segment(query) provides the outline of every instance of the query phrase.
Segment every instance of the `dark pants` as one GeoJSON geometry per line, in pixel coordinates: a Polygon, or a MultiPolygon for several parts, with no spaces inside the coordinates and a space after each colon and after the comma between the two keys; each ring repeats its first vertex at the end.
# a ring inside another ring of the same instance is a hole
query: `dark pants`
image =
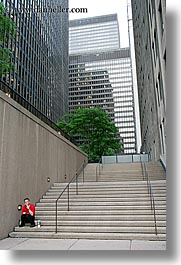
{"type": "Polygon", "coordinates": [[[30,215],[31,214],[22,214],[21,217],[21,225],[24,226],[26,222],[27,223],[30,223],[31,225],[35,225],[34,218],[35,220],[35,217],[30,215]]]}

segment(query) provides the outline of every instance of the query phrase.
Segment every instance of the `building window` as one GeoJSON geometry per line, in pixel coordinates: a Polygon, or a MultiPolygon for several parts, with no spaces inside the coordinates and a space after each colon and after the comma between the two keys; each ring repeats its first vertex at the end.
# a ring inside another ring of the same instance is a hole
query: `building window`
{"type": "Polygon", "coordinates": [[[154,61],[156,66],[156,63],[159,51],[158,48],[158,41],[157,37],[156,30],[154,30],[154,39],[152,45],[153,52],[154,56],[154,61]]]}
{"type": "Polygon", "coordinates": [[[159,13],[159,18],[160,24],[159,22],[160,25],[161,35],[163,35],[164,29],[163,14],[162,5],[162,1],[160,0],[158,11],[159,13]]]}
{"type": "Polygon", "coordinates": [[[164,56],[163,56],[165,71],[166,69],[166,51],[165,49],[164,56]]]}
{"type": "Polygon", "coordinates": [[[162,152],[164,155],[165,151],[165,140],[164,129],[162,124],[160,124],[160,129],[161,143],[162,152]]]}
{"type": "Polygon", "coordinates": [[[159,71],[158,78],[159,88],[160,96],[160,100],[163,100],[164,102],[164,96],[163,93],[164,95],[163,88],[163,83],[162,78],[160,73],[159,71]]]}

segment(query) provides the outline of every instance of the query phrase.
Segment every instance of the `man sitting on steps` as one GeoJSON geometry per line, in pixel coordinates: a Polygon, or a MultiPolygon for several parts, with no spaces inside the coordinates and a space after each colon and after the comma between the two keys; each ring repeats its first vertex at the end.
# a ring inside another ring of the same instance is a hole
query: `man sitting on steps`
{"type": "Polygon", "coordinates": [[[30,200],[29,198],[25,198],[24,201],[24,205],[22,207],[21,224],[18,226],[22,227],[25,226],[25,223],[30,223],[30,227],[34,227],[35,225],[35,221],[34,223],[35,217],[35,206],[32,204],[30,204],[30,200]]]}

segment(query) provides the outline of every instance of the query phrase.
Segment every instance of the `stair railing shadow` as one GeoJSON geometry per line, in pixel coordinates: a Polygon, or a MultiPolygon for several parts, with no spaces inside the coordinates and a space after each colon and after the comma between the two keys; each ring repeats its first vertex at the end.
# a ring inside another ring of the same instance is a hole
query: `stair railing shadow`
{"type": "Polygon", "coordinates": [[[87,161],[86,163],[84,159],[84,163],[81,166],[76,172],[76,173],[73,177],[65,187],[61,193],[56,200],[56,218],[55,231],[57,234],[58,230],[58,202],[61,198],[63,194],[67,191],[67,209],[69,212],[70,208],[70,184],[72,184],[75,180],[76,188],[76,195],[78,195],[79,187],[79,182],[78,182],[80,175],[81,177],[81,172],[83,177],[82,180],[84,183],[84,170],[87,164],[87,161]]]}
{"type": "Polygon", "coordinates": [[[103,165],[102,156],[104,155],[101,155],[101,156],[96,167],[96,183],[98,180],[98,175],[99,177],[101,173],[101,169],[103,169],[103,165]]]}
{"type": "Polygon", "coordinates": [[[157,236],[157,223],[156,216],[155,203],[152,187],[149,176],[147,168],[145,162],[142,162],[141,160],[141,164],[142,170],[143,180],[146,180],[147,182],[147,186],[148,192],[150,197],[151,209],[153,211],[154,219],[155,233],[157,236]]]}

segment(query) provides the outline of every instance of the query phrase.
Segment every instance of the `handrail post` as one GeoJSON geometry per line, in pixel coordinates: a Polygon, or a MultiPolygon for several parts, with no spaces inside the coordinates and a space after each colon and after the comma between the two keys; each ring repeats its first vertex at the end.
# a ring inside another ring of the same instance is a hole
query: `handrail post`
{"type": "Polygon", "coordinates": [[[57,233],[58,219],[58,215],[57,217],[58,213],[58,200],[56,200],[56,233],[57,233]]]}
{"type": "Polygon", "coordinates": [[[84,182],[84,170],[85,166],[85,162],[84,160],[83,169],[83,184],[84,182]]]}
{"type": "Polygon", "coordinates": [[[78,175],[76,171],[76,195],[78,195],[78,176],[77,178],[78,175]]]}
{"type": "Polygon", "coordinates": [[[157,236],[157,231],[156,218],[155,205],[154,199],[153,197],[153,202],[154,208],[153,206],[154,214],[154,218],[155,228],[155,232],[157,236]]]}
{"type": "MultiPolygon", "coordinates": [[[[101,167],[102,159],[102,155],[101,158],[99,160],[97,165],[96,166],[96,183],[98,181],[98,177],[101,173],[101,167]]],[[[103,169],[103,164],[102,167],[103,169]]]]}
{"type": "Polygon", "coordinates": [[[67,188],[68,194],[68,212],[69,210],[69,189],[70,183],[67,188]]]}
{"type": "Polygon", "coordinates": [[[97,181],[97,165],[96,167],[96,183],[97,181]]]}

